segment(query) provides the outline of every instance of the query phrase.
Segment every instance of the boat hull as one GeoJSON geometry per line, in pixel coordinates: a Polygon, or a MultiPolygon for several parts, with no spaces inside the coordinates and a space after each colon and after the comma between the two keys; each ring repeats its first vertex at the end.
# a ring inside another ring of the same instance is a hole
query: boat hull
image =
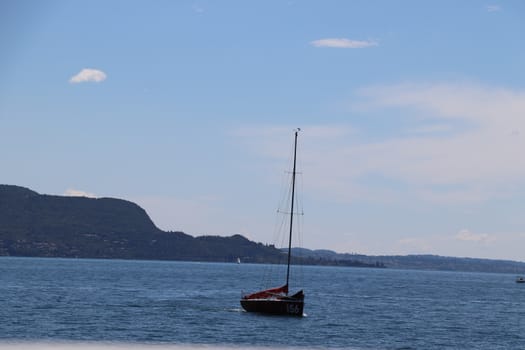
{"type": "Polygon", "coordinates": [[[249,300],[241,299],[240,303],[243,308],[248,312],[252,312],[269,314],[276,315],[285,315],[296,316],[300,317],[303,315],[304,301],[300,300],[287,300],[265,299],[253,299],[249,300]]]}
{"type": "Polygon", "coordinates": [[[242,308],[248,312],[252,312],[276,315],[285,315],[303,317],[304,299],[304,293],[301,291],[291,296],[285,296],[277,298],[257,298],[253,299],[247,298],[242,298],[240,301],[242,308]]]}

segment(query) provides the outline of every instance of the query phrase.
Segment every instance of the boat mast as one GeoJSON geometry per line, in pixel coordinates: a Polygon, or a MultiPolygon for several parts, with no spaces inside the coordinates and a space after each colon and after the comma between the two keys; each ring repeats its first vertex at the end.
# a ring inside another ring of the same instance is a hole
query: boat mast
{"type": "Polygon", "coordinates": [[[296,173],[296,165],[297,143],[298,133],[300,130],[299,128],[295,131],[294,150],[293,170],[292,173],[292,182],[291,205],[290,216],[289,237],[288,254],[287,269],[286,282],[286,286],[288,286],[289,282],[290,267],[291,255],[292,233],[293,224],[294,208],[295,181],[296,173]]]}

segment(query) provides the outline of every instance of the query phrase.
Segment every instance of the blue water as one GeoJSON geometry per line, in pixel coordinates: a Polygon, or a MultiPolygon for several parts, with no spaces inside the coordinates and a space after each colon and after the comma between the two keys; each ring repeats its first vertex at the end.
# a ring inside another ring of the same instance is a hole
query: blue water
{"type": "Polygon", "coordinates": [[[302,267],[306,297],[305,302],[306,317],[296,318],[259,315],[243,312],[238,304],[241,290],[256,289],[267,265],[106,260],[14,258],[0,258],[0,342],[26,341],[37,342],[70,341],[178,344],[278,348],[287,347],[369,349],[525,349],[525,284],[515,284],[514,275],[325,267],[302,267]]]}

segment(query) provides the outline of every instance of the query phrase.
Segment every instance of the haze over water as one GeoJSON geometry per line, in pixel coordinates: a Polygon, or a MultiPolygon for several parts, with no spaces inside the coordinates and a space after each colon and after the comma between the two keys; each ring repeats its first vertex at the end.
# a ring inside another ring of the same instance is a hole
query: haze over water
{"type": "Polygon", "coordinates": [[[0,258],[0,349],[13,349],[22,343],[30,348],[46,349],[57,344],[65,348],[92,349],[134,345],[140,348],[181,349],[208,346],[214,348],[247,347],[280,348],[291,347],[332,349],[337,348],[360,349],[519,349],[525,341],[524,324],[521,316],[525,308],[525,286],[514,283],[514,275],[325,267],[302,267],[301,272],[295,270],[295,277],[302,276],[302,286],[292,279],[292,289],[303,287],[306,293],[305,308],[306,317],[300,318],[262,316],[241,311],[239,304],[240,290],[255,290],[260,287],[261,277],[268,265],[138,261],[13,258],[0,258]]]}

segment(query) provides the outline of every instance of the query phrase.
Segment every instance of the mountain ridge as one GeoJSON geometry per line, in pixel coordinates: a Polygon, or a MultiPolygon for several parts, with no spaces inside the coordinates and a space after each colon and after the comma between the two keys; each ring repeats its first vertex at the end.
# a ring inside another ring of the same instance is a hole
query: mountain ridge
{"type": "Polygon", "coordinates": [[[356,260],[365,263],[374,264],[378,262],[389,268],[431,270],[455,271],[474,272],[489,272],[516,273],[521,274],[525,273],[525,262],[501,259],[490,259],[466,257],[443,256],[431,254],[388,255],[367,255],[361,254],[339,253],[331,250],[323,249],[291,248],[294,255],[319,259],[330,259],[335,261],[344,260],[356,260]]]}
{"type": "MultiPolygon", "coordinates": [[[[272,245],[253,242],[238,233],[228,237],[207,235],[194,237],[183,232],[163,231],[157,228],[144,209],[132,202],[123,199],[105,198],[72,197],[41,194],[25,187],[10,185],[0,185],[0,256],[103,258],[236,262],[239,257],[244,263],[284,263],[286,254],[272,245]]],[[[402,256],[371,256],[356,254],[341,254],[325,249],[314,250],[303,248],[293,248],[292,262],[303,264],[345,266],[451,270],[519,273],[525,271],[525,263],[513,261],[416,255],[402,256]]]]}
{"type": "MultiPolygon", "coordinates": [[[[144,209],[132,202],[120,199],[108,198],[71,197],[40,194],[24,187],[9,185],[0,185],[0,255],[65,257],[147,259],[200,260],[204,261],[215,260],[222,261],[235,258],[221,254],[221,250],[216,248],[222,244],[221,238],[214,239],[210,243],[206,237],[195,238],[182,232],[166,232],[157,228],[144,209]]],[[[236,249],[232,249],[230,255],[248,253],[247,260],[255,262],[273,261],[281,254],[248,240],[240,240],[236,236],[236,249]]]]}

